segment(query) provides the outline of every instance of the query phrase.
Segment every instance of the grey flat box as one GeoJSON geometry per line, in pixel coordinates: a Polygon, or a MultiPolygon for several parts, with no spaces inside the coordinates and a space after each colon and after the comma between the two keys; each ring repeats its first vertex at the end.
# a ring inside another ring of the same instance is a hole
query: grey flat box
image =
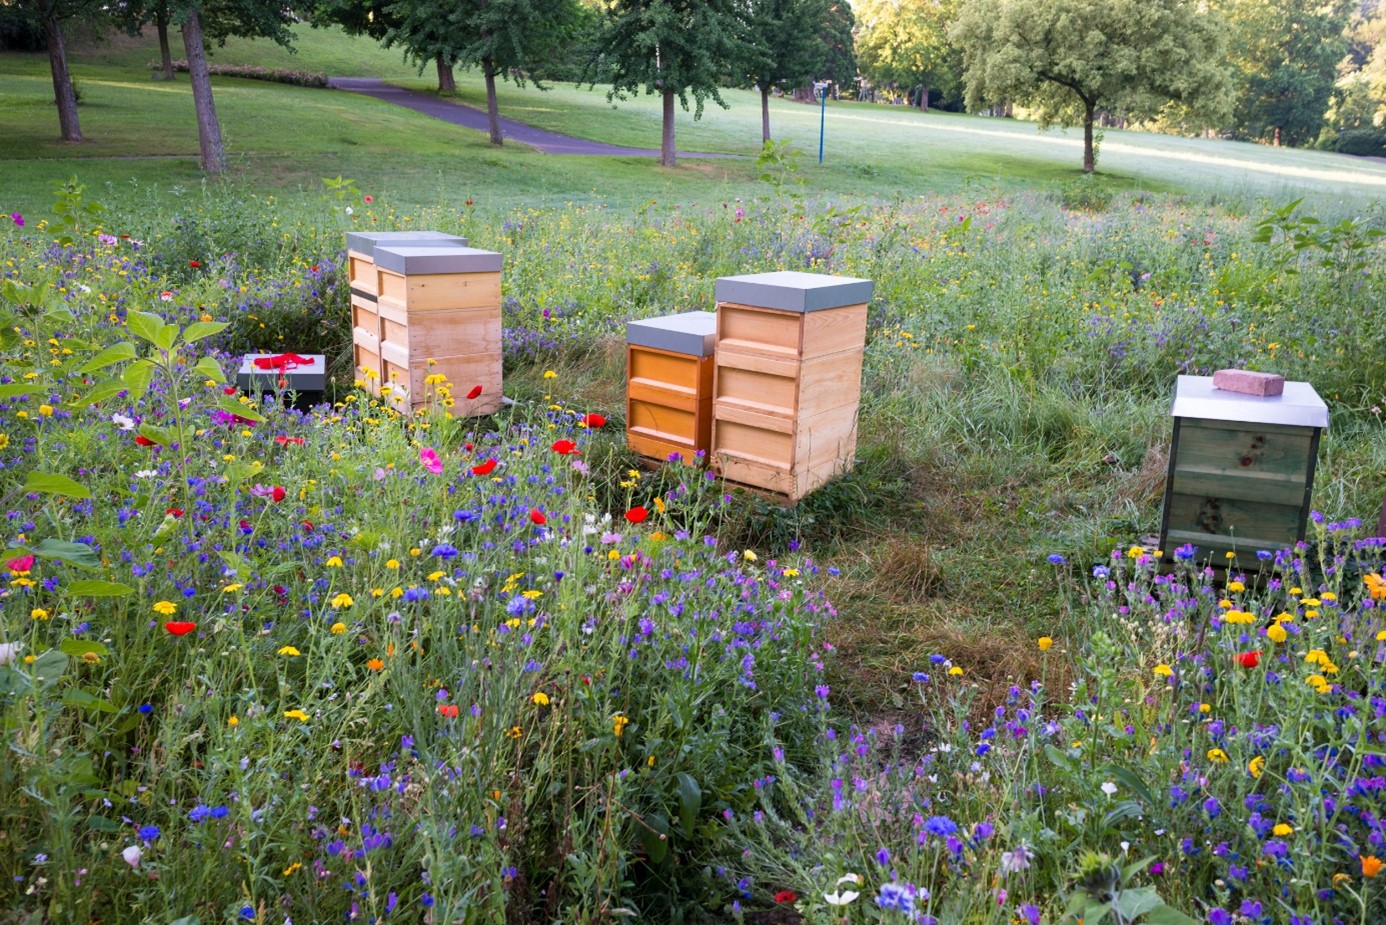
{"type": "Polygon", "coordinates": [[[281,356],[277,354],[246,354],[237,375],[237,386],[243,392],[249,393],[270,391],[321,392],[325,390],[326,378],[325,355],[299,355],[312,362],[281,371],[275,368],[260,368],[254,365],[257,359],[281,356]],[[281,390],[279,383],[281,376],[286,380],[286,384],[281,390]]]}
{"type": "Polygon", "coordinates": [[[1326,428],[1330,422],[1327,406],[1308,382],[1285,381],[1283,394],[1273,396],[1256,396],[1213,388],[1213,377],[1180,375],[1177,380],[1171,415],[1177,417],[1263,424],[1276,424],[1320,428],[1326,428]]]}
{"type": "Polygon", "coordinates": [[[407,276],[498,272],[502,270],[503,258],[500,253],[466,247],[431,245],[398,245],[389,247],[377,246],[373,256],[377,268],[407,276]]]}
{"type": "Polygon", "coordinates": [[[685,355],[704,357],[713,355],[715,347],[717,316],[715,312],[694,311],[666,316],[627,322],[626,328],[628,344],[685,355]]]}
{"type": "Polygon", "coordinates": [[[872,280],[790,271],[775,272],[720,278],[716,281],[715,298],[717,302],[728,302],[760,308],[776,309],[803,313],[866,303],[871,300],[874,284],[872,280]]]}
{"type": "Polygon", "coordinates": [[[383,246],[401,246],[413,244],[467,246],[468,242],[467,238],[434,231],[396,231],[392,232],[351,232],[346,235],[347,249],[367,257],[372,257],[376,248],[383,246]]]}

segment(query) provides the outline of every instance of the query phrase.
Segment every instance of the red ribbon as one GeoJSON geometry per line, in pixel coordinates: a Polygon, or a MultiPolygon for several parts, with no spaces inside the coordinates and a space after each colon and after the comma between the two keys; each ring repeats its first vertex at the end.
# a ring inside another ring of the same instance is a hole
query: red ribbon
{"type": "Polygon", "coordinates": [[[286,371],[302,366],[312,366],[316,361],[310,357],[305,357],[292,353],[287,353],[266,357],[256,358],[253,362],[254,366],[261,369],[275,369],[286,371]]]}

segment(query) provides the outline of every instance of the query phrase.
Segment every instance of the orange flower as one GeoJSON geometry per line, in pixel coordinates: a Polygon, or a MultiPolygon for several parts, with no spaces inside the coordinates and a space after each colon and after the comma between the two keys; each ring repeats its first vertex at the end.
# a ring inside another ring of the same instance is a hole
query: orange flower
{"type": "Polygon", "coordinates": [[[1375,856],[1360,856],[1362,875],[1366,878],[1375,878],[1381,871],[1383,867],[1383,861],[1375,856]]]}
{"type": "Polygon", "coordinates": [[[375,658],[371,658],[366,664],[369,669],[375,671],[379,671],[383,669],[384,665],[383,659],[375,658]]]}
{"type": "Polygon", "coordinates": [[[1379,574],[1366,574],[1363,579],[1369,591],[1371,598],[1377,600],[1386,599],[1386,580],[1379,574]]]}

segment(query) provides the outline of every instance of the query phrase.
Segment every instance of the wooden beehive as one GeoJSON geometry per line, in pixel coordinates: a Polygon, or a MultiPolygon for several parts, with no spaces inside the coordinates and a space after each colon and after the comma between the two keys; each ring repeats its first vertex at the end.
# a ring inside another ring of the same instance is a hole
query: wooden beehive
{"type": "MultiPolygon", "coordinates": [[[[407,244],[375,247],[374,255],[379,333],[374,357],[379,361],[379,393],[397,410],[408,412],[422,408],[434,400],[435,386],[428,384],[429,377],[441,375],[450,383],[454,406],[448,410],[459,416],[489,415],[500,409],[502,392],[501,315],[501,278],[502,254],[452,245],[407,244]],[[465,397],[474,386],[481,386],[481,395],[474,400],[465,397]]],[[[356,347],[358,359],[372,355],[369,339],[363,337],[356,347]]]]}
{"type": "Polygon", "coordinates": [[[1234,561],[1238,568],[1256,568],[1256,552],[1284,549],[1304,538],[1321,431],[1328,425],[1328,409],[1310,384],[1287,381],[1282,395],[1256,396],[1213,388],[1211,377],[1178,376],[1172,411],[1174,425],[1160,537],[1164,560],[1172,562],[1177,548],[1190,544],[1196,548],[1196,560],[1222,566],[1234,561]]]}
{"type": "Polygon", "coordinates": [[[867,314],[873,286],[870,280],[794,272],[777,272],[718,279],[716,289],[718,323],[715,360],[712,449],[714,467],[726,478],[796,500],[854,465],[867,314]]]}
{"type": "Polygon", "coordinates": [[[377,397],[380,393],[382,366],[380,351],[381,327],[377,303],[379,285],[374,257],[376,247],[418,244],[466,247],[467,238],[431,231],[399,231],[395,232],[353,232],[346,235],[350,303],[352,316],[353,349],[356,377],[377,397]]]}
{"type": "Polygon", "coordinates": [[[658,460],[669,460],[675,452],[686,463],[692,464],[700,454],[705,457],[711,450],[712,406],[716,313],[698,311],[627,323],[627,438],[629,446],[643,456],[658,460]]]}

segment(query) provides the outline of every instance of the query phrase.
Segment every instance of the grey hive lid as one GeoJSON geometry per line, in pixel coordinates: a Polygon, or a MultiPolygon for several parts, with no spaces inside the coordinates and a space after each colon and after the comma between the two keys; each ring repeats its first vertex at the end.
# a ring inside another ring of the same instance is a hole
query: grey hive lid
{"type": "Polygon", "coordinates": [[[1180,375],[1177,381],[1171,413],[1173,417],[1206,419],[1257,424],[1275,424],[1319,428],[1326,428],[1329,423],[1328,408],[1308,382],[1285,381],[1283,394],[1276,396],[1255,396],[1213,388],[1213,377],[1180,375]]]}
{"type": "Polygon", "coordinates": [[[413,243],[440,244],[448,244],[465,247],[468,242],[466,238],[435,231],[396,231],[392,232],[351,232],[346,235],[347,249],[371,258],[377,246],[395,246],[413,243]]]}
{"type": "Polygon", "coordinates": [[[628,344],[640,346],[681,354],[704,357],[714,354],[717,315],[713,312],[694,311],[661,317],[627,322],[626,327],[628,344]]]}
{"type": "Polygon", "coordinates": [[[498,272],[502,269],[503,258],[500,253],[464,247],[440,245],[396,245],[388,247],[377,246],[374,253],[374,262],[379,269],[406,275],[462,274],[469,273],[498,272]]]}
{"type": "Polygon", "coordinates": [[[799,312],[811,312],[870,302],[874,285],[872,280],[790,271],[765,273],[719,278],[716,282],[715,301],[799,312]]]}

